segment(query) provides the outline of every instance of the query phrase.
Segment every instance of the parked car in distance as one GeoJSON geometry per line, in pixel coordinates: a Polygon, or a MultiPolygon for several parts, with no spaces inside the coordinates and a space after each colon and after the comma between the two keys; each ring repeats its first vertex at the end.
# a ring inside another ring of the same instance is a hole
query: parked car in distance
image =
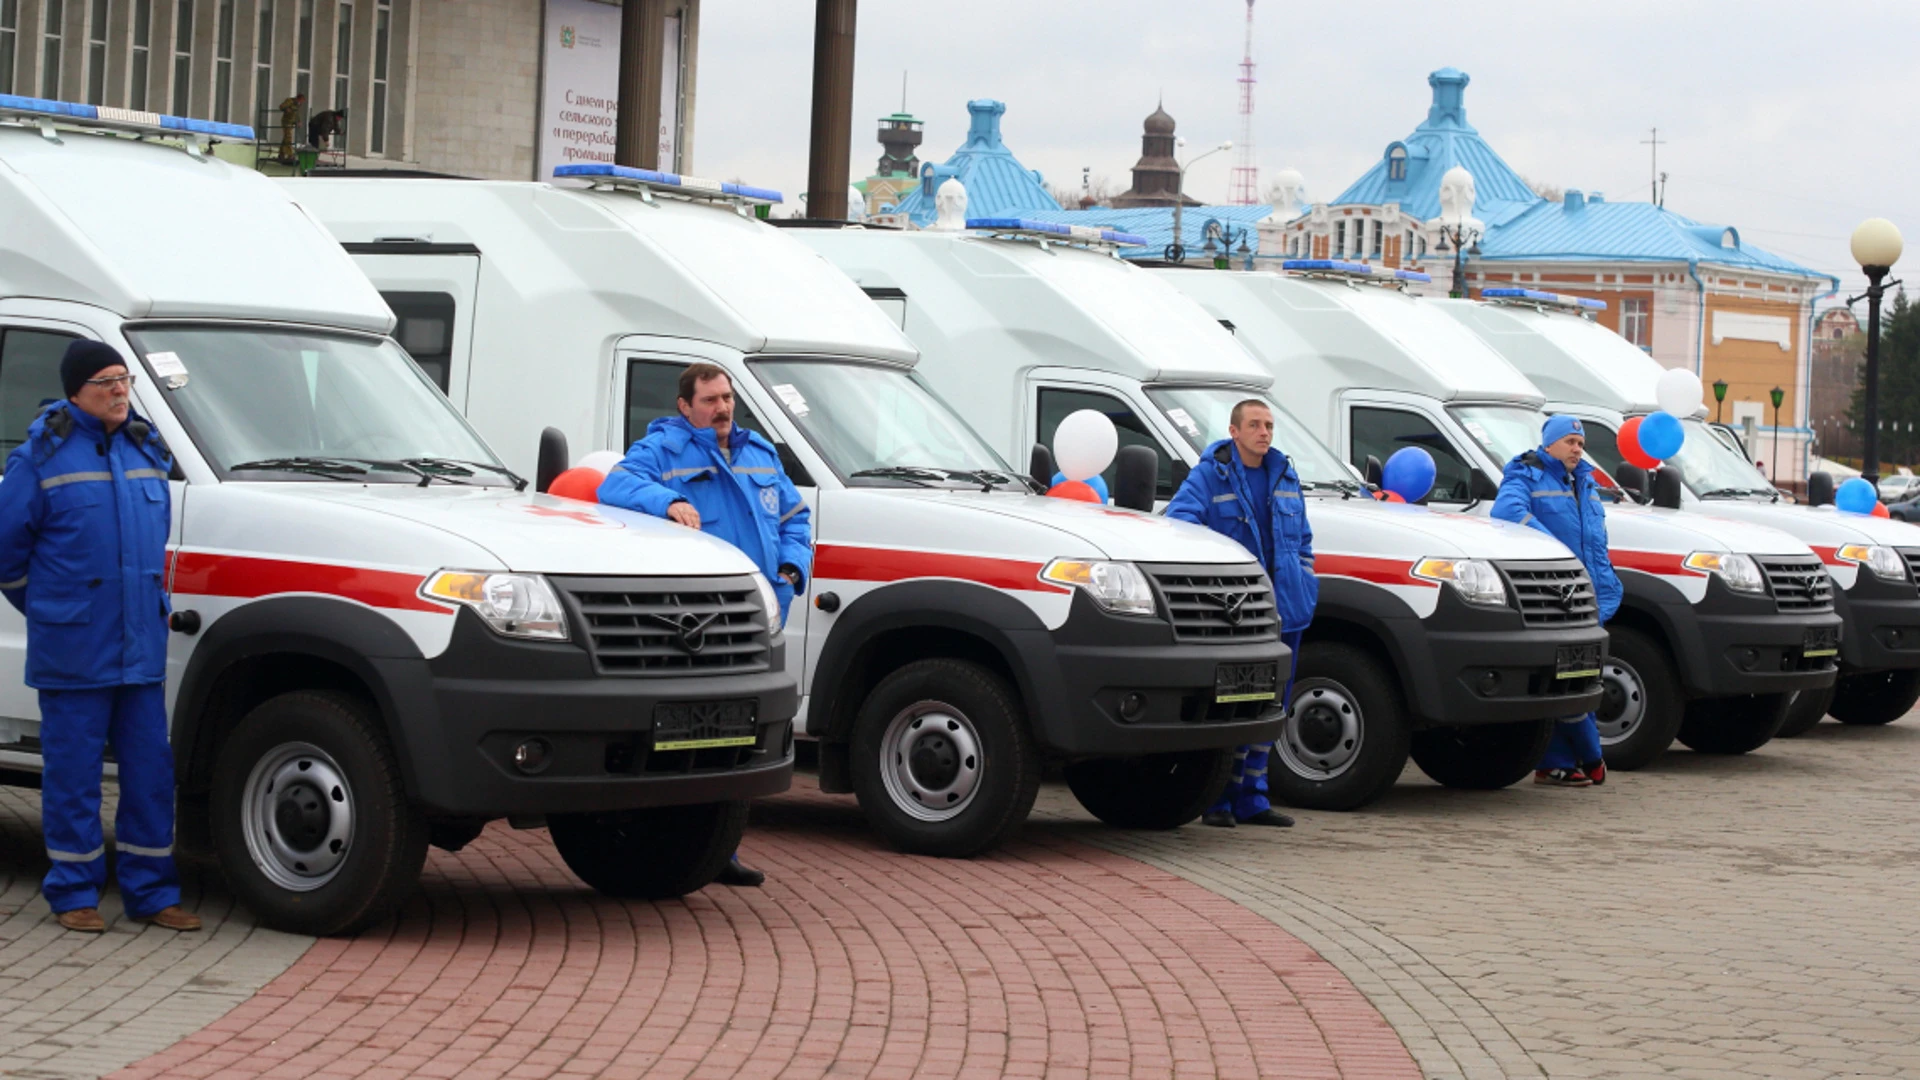
{"type": "Polygon", "coordinates": [[[1878,483],[1878,492],[1881,500],[1889,505],[1898,500],[1904,500],[1916,495],[1920,495],[1920,476],[1910,475],[1893,475],[1881,478],[1878,483]]]}

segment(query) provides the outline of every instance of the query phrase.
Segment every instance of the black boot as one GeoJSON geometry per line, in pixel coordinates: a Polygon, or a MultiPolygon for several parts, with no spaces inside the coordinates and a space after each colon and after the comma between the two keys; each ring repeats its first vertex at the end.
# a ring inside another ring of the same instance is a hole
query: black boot
{"type": "Polygon", "coordinates": [[[1216,827],[1229,828],[1235,827],[1236,821],[1231,811],[1208,811],[1202,814],[1201,820],[1204,825],[1216,827]]]}
{"type": "Polygon", "coordinates": [[[1295,824],[1294,819],[1269,807],[1241,821],[1242,824],[1264,826],[1291,827],[1295,824]]]}
{"type": "Polygon", "coordinates": [[[715,883],[735,887],[759,887],[765,882],[765,873],[745,866],[735,854],[715,879],[715,883]]]}

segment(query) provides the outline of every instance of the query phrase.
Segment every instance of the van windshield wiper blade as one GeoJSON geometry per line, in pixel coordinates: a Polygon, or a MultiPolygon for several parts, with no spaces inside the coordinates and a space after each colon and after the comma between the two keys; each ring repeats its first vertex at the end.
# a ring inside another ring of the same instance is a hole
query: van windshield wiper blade
{"type": "Polygon", "coordinates": [[[323,476],[336,479],[344,479],[357,475],[365,475],[369,470],[351,462],[328,458],[306,457],[282,457],[240,463],[228,466],[226,471],[274,471],[297,472],[323,476]]]}
{"type": "Polygon", "coordinates": [[[462,475],[472,475],[472,470],[477,469],[495,473],[508,479],[514,486],[516,491],[524,490],[528,481],[506,467],[472,460],[426,456],[406,459],[406,463],[425,468],[442,468],[450,470],[459,470],[462,475]]]}
{"type": "Polygon", "coordinates": [[[899,479],[917,483],[923,486],[934,486],[932,482],[946,479],[942,474],[933,470],[918,467],[896,466],[884,466],[856,471],[850,475],[849,479],[860,478],[899,479]]]}
{"type": "Polygon", "coordinates": [[[1732,498],[1743,497],[1749,495],[1767,495],[1772,493],[1764,489],[1725,487],[1699,493],[1697,497],[1701,499],[1732,498]]]}

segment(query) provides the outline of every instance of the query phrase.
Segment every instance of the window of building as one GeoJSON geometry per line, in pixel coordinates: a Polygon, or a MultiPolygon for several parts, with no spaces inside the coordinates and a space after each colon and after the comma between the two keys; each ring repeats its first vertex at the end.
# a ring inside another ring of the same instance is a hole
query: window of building
{"type": "MultiPolygon", "coordinates": [[[[1039,391],[1038,428],[1034,440],[1053,451],[1052,439],[1060,423],[1073,412],[1089,409],[1105,414],[1115,425],[1121,448],[1138,445],[1147,447],[1155,453],[1157,461],[1156,499],[1170,500],[1174,493],[1171,461],[1147,426],[1124,401],[1109,394],[1087,391],[1047,387],[1039,391]]],[[[1116,481],[1117,465],[1111,465],[1102,475],[1110,490],[1116,481]]]]}
{"type": "Polygon", "coordinates": [[[87,81],[86,102],[95,105],[105,104],[108,9],[110,0],[90,0],[88,16],[87,81]]]}
{"type": "Polygon", "coordinates": [[[66,348],[73,338],[67,335],[30,330],[13,329],[0,332],[0,456],[25,442],[30,425],[44,406],[62,398],[59,365],[66,348]]]}
{"type": "Polygon", "coordinates": [[[129,107],[136,111],[147,111],[150,56],[151,48],[152,0],[134,0],[134,19],[131,46],[129,107]]]}
{"type": "Polygon", "coordinates": [[[191,49],[192,45],[194,6],[193,0],[177,0],[175,29],[172,110],[174,114],[184,117],[189,114],[192,67],[191,49]]]}
{"type": "Polygon", "coordinates": [[[1404,146],[1396,143],[1389,150],[1387,156],[1387,172],[1389,181],[1405,181],[1407,173],[1407,152],[1404,146]]]}
{"type": "Polygon", "coordinates": [[[370,153],[383,155],[385,148],[389,62],[389,41],[392,10],[391,0],[381,0],[376,8],[369,141],[370,153]]]}
{"type": "Polygon", "coordinates": [[[258,4],[254,107],[256,111],[267,110],[278,104],[271,99],[272,86],[273,0],[255,0],[258,4]]]}
{"type": "Polygon", "coordinates": [[[1357,407],[1352,410],[1350,462],[1364,471],[1367,458],[1371,456],[1384,463],[1394,452],[1409,446],[1418,446],[1428,451],[1436,464],[1436,476],[1430,499],[1443,502],[1466,502],[1470,498],[1472,469],[1456,452],[1449,440],[1424,415],[1400,409],[1357,407]]]}
{"type": "Polygon", "coordinates": [[[306,95],[311,103],[311,82],[314,33],[314,0],[300,0],[299,18],[297,29],[295,94],[306,95]]]}
{"type": "Polygon", "coordinates": [[[1346,246],[1346,221],[1336,221],[1333,242],[1333,255],[1337,257],[1344,254],[1346,246]]]}
{"type": "Polygon", "coordinates": [[[1371,255],[1375,258],[1382,257],[1383,233],[1380,222],[1375,222],[1372,229],[1371,246],[1371,255]]]}
{"type": "Polygon", "coordinates": [[[18,18],[18,0],[0,0],[0,93],[12,93],[18,18]]]}
{"type": "Polygon", "coordinates": [[[397,318],[392,336],[443,393],[448,392],[456,309],[455,299],[449,294],[434,292],[383,292],[382,296],[397,318]]]}
{"type": "Polygon", "coordinates": [[[59,96],[60,65],[62,52],[62,29],[64,22],[64,0],[45,0],[43,27],[43,51],[40,96],[44,98],[58,100],[59,96]]]}
{"type": "Polygon", "coordinates": [[[220,0],[216,37],[215,76],[213,119],[219,122],[230,122],[233,85],[233,71],[236,5],[235,0],[220,0]]]}
{"type": "Polygon", "coordinates": [[[332,108],[341,110],[348,109],[349,90],[352,62],[352,46],[351,26],[353,5],[343,0],[337,7],[335,66],[332,103],[332,108]]]}
{"type": "Polygon", "coordinates": [[[1650,325],[1648,301],[1643,298],[1627,298],[1621,301],[1620,320],[1620,335],[1629,342],[1644,349],[1650,347],[1650,325]]]}

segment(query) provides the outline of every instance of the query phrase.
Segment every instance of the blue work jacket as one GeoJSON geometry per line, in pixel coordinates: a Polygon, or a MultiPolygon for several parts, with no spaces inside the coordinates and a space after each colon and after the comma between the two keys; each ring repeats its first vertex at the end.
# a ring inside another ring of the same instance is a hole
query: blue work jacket
{"type": "Polygon", "coordinates": [[[810,512],[782,468],[776,449],[766,438],[736,425],[731,428],[727,455],[722,454],[714,429],[693,427],[683,416],[655,418],[645,435],[608,474],[597,494],[600,502],[664,518],[673,502],[688,501],[700,515],[701,531],[733,544],[749,557],[774,587],[783,617],[795,591],[777,572],[782,565],[798,569],[802,592],[812,564],[810,512]]]}
{"type": "Polygon", "coordinates": [[[42,690],[93,689],[164,682],[169,606],[165,587],[166,549],[170,528],[170,453],[149,422],[134,414],[110,437],[100,421],[65,401],[48,406],[28,429],[27,439],[10,453],[0,482],[0,593],[27,618],[26,684],[42,690]]]}
{"type": "Polygon", "coordinates": [[[1313,568],[1312,535],[1297,474],[1288,456],[1271,448],[1263,462],[1277,478],[1270,500],[1274,551],[1265,551],[1258,527],[1250,520],[1251,493],[1249,474],[1231,440],[1221,440],[1207,447],[1167,508],[1167,516],[1198,524],[1241,542],[1267,570],[1274,588],[1276,605],[1284,631],[1303,631],[1311,621],[1319,591],[1313,568]]]}
{"type": "Polygon", "coordinates": [[[1620,605],[1623,589],[1610,558],[1604,504],[1591,462],[1582,459],[1570,478],[1565,467],[1541,448],[1520,454],[1508,463],[1491,514],[1495,518],[1526,525],[1551,535],[1569,548],[1585,566],[1596,592],[1601,623],[1612,618],[1620,605]]]}

